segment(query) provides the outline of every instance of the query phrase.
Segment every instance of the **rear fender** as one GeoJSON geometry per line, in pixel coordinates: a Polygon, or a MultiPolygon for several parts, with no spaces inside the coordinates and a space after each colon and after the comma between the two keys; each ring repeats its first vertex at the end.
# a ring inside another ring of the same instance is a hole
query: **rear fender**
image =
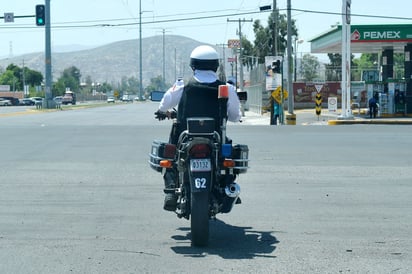
{"type": "Polygon", "coordinates": [[[190,172],[189,175],[189,179],[191,187],[191,192],[193,193],[206,192],[210,192],[211,187],[212,183],[212,171],[209,171],[205,172],[190,172]]]}

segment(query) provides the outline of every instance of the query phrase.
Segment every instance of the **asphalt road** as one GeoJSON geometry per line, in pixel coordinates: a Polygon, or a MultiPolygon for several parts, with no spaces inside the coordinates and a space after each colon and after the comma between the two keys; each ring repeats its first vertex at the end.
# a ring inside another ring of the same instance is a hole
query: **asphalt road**
{"type": "Polygon", "coordinates": [[[211,222],[210,246],[203,248],[190,247],[189,222],[162,210],[163,198],[161,175],[150,169],[147,161],[152,139],[167,139],[171,121],[158,122],[152,118],[157,104],[148,102],[93,108],[0,116],[0,273],[289,273],[412,273],[412,157],[412,127],[403,125],[356,125],[334,126],[321,125],[269,126],[259,123],[259,117],[245,117],[243,124],[228,125],[228,133],[236,143],[249,144],[251,169],[237,180],[242,189],[242,204],[236,206],[230,214],[218,215],[218,220],[211,222]]]}

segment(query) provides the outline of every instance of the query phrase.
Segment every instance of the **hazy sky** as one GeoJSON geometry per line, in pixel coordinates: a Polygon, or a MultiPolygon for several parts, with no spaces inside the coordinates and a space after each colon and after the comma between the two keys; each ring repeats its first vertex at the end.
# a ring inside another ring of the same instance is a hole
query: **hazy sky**
{"type": "MultiPolygon", "coordinates": [[[[141,0],[142,6],[142,37],[166,34],[183,35],[212,45],[226,43],[228,39],[237,38],[238,22],[228,22],[228,19],[233,20],[243,19],[250,20],[260,19],[265,27],[270,12],[259,12],[259,7],[272,4],[273,0],[209,0],[205,1],[191,0],[141,0]],[[205,19],[195,19],[200,17],[205,19]]],[[[139,38],[139,0],[51,0],[52,48],[56,49],[65,45],[97,46],[116,41],[139,38]]],[[[340,13],[342,9],[342,0],[292,0],[292,8],[297,10],[292,11],[292,17],[296,20],[299,32],[299,38],[305,41],[298,47],[298,52],[308,52],[310,48],[309,39],[329,29],[331,25],[342,22],[341,15],[314,13],[309,11],[340,13]]],[[[5,23],[1,18],[0,25],[0,57],[6,57],[12,55],[16,56],[26,53],[44,51],[44,28],[35,26],[35,18],[15,18],[14,23],[5,23]]],[[[402,17],[407,19],[374,18],[359,16],[352,16],[352,24],[412,24],[411,1],[403,0],[352,0],[352,14],[397,17],[402,17]]],[[[40,0],[2,0],[0,4],[0,15],[11,12],[16,16],[35,15],[35,4],[45,4],[40,0]]],[[[249,40],[254,41],[252,22],[246,22],[241,24],[242,32],[249,40]]],[[[287,0],[276,0],[281,13],[286,13],[287,0]]]]}

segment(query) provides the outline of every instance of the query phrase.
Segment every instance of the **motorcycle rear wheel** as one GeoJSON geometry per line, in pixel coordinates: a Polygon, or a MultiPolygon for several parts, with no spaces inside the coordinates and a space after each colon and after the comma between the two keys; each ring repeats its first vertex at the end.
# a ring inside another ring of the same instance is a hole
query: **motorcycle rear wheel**
{"type": "Polygon", "coordinates": [[[191,193],[191,231],[192,245],[197,246],[205,246],[208,244],[209,236],[209,192],[202,192],[200,193],[191,193]]]}

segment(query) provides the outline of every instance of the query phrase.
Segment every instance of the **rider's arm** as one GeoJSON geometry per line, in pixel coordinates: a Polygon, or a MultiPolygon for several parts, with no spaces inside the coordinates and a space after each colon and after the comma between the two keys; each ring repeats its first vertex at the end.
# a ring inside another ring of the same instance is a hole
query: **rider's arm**
{"type": "Polygon", "coordinates": [[[229,95],[227,107],[228,115],[228,120],[232,122],[239,122],[241,119],[240,103],[236,90],[233,86],[229,85],[229,95]]]}
{"type": "Polygon", "coordinates": [[[177,83],[175,83],[172,87],[167,90],[159,104],[159,110],[163,112],[165,112],[177,106],[180,100],[184,87],[184,86],[177,83]]]}

